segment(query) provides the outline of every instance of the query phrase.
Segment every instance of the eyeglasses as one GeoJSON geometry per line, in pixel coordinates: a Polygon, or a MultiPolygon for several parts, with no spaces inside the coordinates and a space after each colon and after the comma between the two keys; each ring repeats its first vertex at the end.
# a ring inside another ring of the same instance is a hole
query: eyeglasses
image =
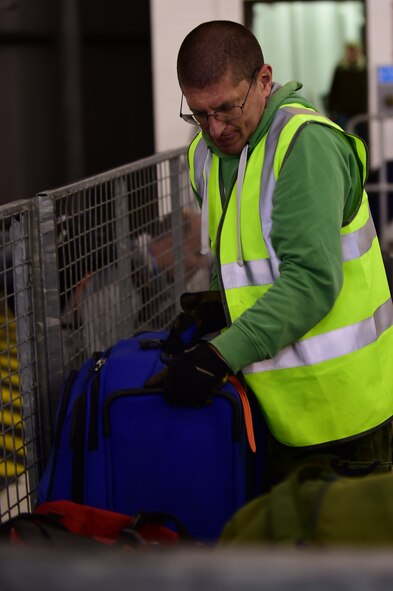
{"type": "Polygon", "coordinates": [[[259,72],[260,68],[259,66],[254,72],[248,89],[244,100],[241,105],[235,105],[213,111],[212,113],[197,112],[189,113],[182,113],[183,99],[184,96],[182,92],[180,110],[179,116],[188,123],[194,125],[198,125],[202,127],[207,125],[209,121],[209,117],[212,117],[216,120],[224,122],[229,122],[235,119],[239,118],[243,115],[243,111],[257,73],[259,72]]]}

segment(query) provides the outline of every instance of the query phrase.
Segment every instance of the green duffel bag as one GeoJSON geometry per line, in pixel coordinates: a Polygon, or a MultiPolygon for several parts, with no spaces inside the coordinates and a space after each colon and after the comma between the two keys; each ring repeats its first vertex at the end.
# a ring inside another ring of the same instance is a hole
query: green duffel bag
{"type": "Polygon", "coordinates": [[[296,470],[284,481],[274,487],[272,491],[251,501],[236,513],[225,526],[217,546],[222,547],[237,545],[278,544],[297,546],[315,546],[360,545],[364,546],[389,545],[393,544],[393,472],[374,473],[358,476],[341,476],[330,465],[321,465],[311,463],[302,466],[296,470]]]}

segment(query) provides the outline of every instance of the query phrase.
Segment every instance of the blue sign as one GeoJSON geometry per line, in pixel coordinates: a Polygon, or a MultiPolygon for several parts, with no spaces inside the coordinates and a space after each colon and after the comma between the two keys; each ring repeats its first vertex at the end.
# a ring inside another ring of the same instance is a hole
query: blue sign
{"type": "Polygon", "coordinates": [[[393,84],[393,65],[386,65],[382,66],[378,66],[378,80],[379,84],[393,84]]]}

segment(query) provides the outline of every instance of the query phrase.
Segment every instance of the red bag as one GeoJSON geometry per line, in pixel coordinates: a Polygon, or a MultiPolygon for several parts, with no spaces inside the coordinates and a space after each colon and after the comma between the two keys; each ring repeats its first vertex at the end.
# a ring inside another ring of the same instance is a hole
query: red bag
{"type": "Polygon", "coordinates": [[[11,519],[0,526],[0,536],[7,537],[14,544],[41,545],[57,547],[81,545],[85,547],[109,546],[111,547],[136,548],[140,546],[161,545],[174,545],[180,542],[195,542],[190,535],[183,524],[175,517],[166,513],[142,512],[134,517],[106,510],[79,504],[67,500],[42,503],[33,513],[23,513],[11,519]]]}

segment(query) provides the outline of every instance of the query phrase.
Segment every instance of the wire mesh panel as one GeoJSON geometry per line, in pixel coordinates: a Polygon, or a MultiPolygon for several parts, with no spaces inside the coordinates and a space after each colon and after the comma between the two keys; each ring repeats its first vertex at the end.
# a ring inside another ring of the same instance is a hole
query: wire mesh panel
{"type": "Polygon", "coordinates": [[[64,380],[70,369],[78,369],[91,353],[106,349],[119,339],[129,337],[139,330],[167,328],[179,310],[179,297],[183,290],[195,291],[208,288],[211,260],[200,255],[200,212],[189,187],[185,149],[155,156],[52,191],[41,193],[33,200],[16,202],[0,209],[0,378],[1,392],[0,407],[2,430],[0,465],[0,520],[4,521],[15,514],[33,509],[35,503],[37,484],[50,449],[56,412],[64,380]]]}
{"type": "Polygon", "coordinates": [[[143,160],[50,192],[39,194],[40,229],[44,285],[47,280],[45,315],[52,320],[47,324],[47,340],[51,347],[50,374],[51,398],[59,395],[61,383],[71,369],[80,367],[84,360],[94,352],[105,350],[119,339],[129,337],[137,331],[147,329],[160,329],[168,326],[177,313],[180,293],[185,290],[207,289],[209,260],[200,255],[200,212],[189,187],[185,150],[179,150],[143,160]],[[58,296],[54,298],[51,278],[57,272],[58,296]],[[55,319],[58,314],[61,319],[57,327],[55,319]]]}
{"type": "Polygon", "coordinates": [[[0,350],[1,394],[0,404],[1,422],[0,495],[0,516],[1,522],[23,510],[28,510],[34,502],[37,476],[41,454],[41,445],[38,419],[39,415],[36,369],[35,340],[33,319],[33,298],[31,286],[31,247],[30,243],[31,211],[28,202],[19,202],[13,207],[0,207],[0,332],[1,346],[0,350]]]}

